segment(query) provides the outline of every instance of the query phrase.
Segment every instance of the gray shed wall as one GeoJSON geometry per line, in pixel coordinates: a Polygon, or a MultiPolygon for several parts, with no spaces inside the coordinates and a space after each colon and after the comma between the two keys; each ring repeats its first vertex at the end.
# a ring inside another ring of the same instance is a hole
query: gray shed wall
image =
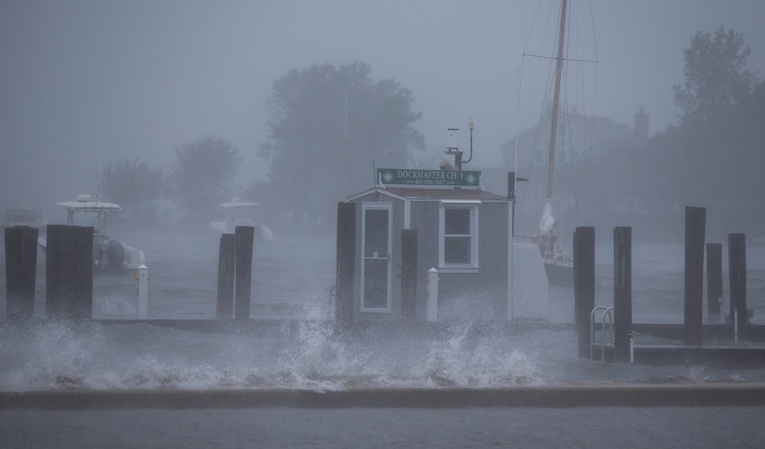
{"type": "MultiPolygon", "coordinates": [[[[439,288],[439,317],[452,318],[471,316],[484,318],[495,317],[505,317],[507,309],[507,291],[509,222],[508,213],[509,203],[499,202],[484,202],[479,207],[479,269],[477,273],[441,273],[439,288]]],[[[425,281],[429,268],[438,268],[438,242],[439,211],[440,203],[435,201],[414,201],[411,208],[411,229],[418,229],[418,274],[422,280],[417,286],[417,319],[425,320],[427,293],[425,281]]]]}

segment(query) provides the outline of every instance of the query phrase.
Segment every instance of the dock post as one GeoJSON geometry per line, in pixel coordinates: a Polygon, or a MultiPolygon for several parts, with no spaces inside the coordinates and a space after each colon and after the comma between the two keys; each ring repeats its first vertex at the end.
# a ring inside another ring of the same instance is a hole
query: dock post
{"type": "Polygon", "coordinates": [[[354,309],[353,294],[355,279],[356,239],[356,203],[347,202],[338,202],[337,217],[336,260],[336,297],[335,318],[337,326],[342,330],[346,330],[352,325],[354,309]]]}
{"type": "Polygon", "coordinates": [[[73,297],[71,305],[71,317],[78,320],[87,320],[92,319],[93,313],[93,261],[94,227],[70,226],[69,232],[75,237],[74,251],[76,264],[73,277],[71,281],[73,284],[73,297]]]}
{"type": "Polygon", "coordinates": [[[254,230],[254,226],[235,226],[235,233],[236,244],[235,267],[235,309],[234,318],[239,321],[245,321],[250,319],[251,303],[252,260],[253,250],[254,230]]]}
{"type": "Polygon", "coordinates": [[[735,320],[739,333],[745,329],[748,317],[746,291],[747,287],[746,282],[746,249],[745,234],[739,233],[731,233],[728,237],[729,275],[730,313],[731,321],[735,320]],[[737,318],[736,316],[736,310],[738,313],[737,318]]]}
{"type": "Polygon", "coordinates": [[[138,282],[138,319],[146,320],[148,317],[148,283],[149,277],[148,267],[142,264],[138,268],[136,279],[138,282]]]}
{"type": "Polygon", "coordinates": [[[216,319],[229,319],[233,318],[234,295],[235,270],[236,250],[236,234],[225,233],[220,236],[219,250],[218,273],[216,313],[216,319]]]}
{"type": "Polygon", "coordinates": [[[575,302],[574,307],[575,323],[578,335],[578,347],[579,357],[589,357],[591,340],[590,327],[591,312],[594,308],[595,264],[595,227],[577,227],[573,237],[574,277],[574,290],[575,302]]]}
{"type": "Polygon", "coordinates": [[[44,315],[47,317],[56,317],[62,314],[63,306],[63,302],[61,294],[63,278],[62,267],[64,264],[65,256],[62,252],[62,241],[65,225],[52,224],[47,226],[46,233],[46,275],[45,306],[44,315]]]}
{"type": "Polygon", "coordinates": [[[403,229],[401,238],[402,258],[401,305],[402,318],[407,321],[413,322],[416,318],[417,265],[418,253],[418,239],[417,230],[411,229],[403,229]]]}
{"type": "Polygon", "coordinates": [[[59,256],[61,259],[59,267],[61,279],[59,291],[60,301],[57,317],[61,319],[72,319],[74,316],[76,294],[76,289],[74,280],[76,276],[78,265],[78,259],[75,248],[77,243],[77,238],[74,232],[74,227],[68,225],[63,227],[59,244],[59,256]]]}
{"type": "Polygon", "coordinates": [[[428,295],[426,313],[426,321],[430,322],[434,322],[438,321],[438,295],[439,273],[437,269],[433,267],[428,272],[427,284],[428,286],[428,295]]]}
{"type": "Polygon", "coordinates": [[[721,304],[723,295],[722,266],[722,243],[706,243],[707,271],[707,314],[710,316],[720,314],[721,304]]]}
{"type": "Polygon", "coordinates": [[[92,303],[93,253],[93,227],[86,227],[62,225],[49,225],[47,229],[46,246],[46,276],[45,317],[51,317],[69,319],[92,319],[92,303]]]}
{"type": "Polygon", "coordinates": [[[685,211],[685,272],[684,277],[685,281],[684,298],[684,341],[686,345],[702,346],[703,306],[703,279],[706,208],[686,206],[685,211]]]}
{"type": "Polygon", "coordinates": [[[622,226],[614,228],[614,356],[614,360],[624,362],[631,361],[632,313],[631,253],[631,227],[622,226]]]}
{"type": "Polygon", "coordinates": [[[29,320],[33,317],[34,309],[36,271],[37,257],[37,245],[38,229],[25,226],[6,227],[4,232],[6,268],[6,320],[11,321],[29,320]]]}

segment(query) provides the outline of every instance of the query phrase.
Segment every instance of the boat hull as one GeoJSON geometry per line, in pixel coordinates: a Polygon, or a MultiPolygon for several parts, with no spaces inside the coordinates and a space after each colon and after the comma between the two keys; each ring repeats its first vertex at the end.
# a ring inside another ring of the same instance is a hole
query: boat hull
{"type": "MultiPolygon", "coordinates": [[[[116,240],[110,240],[114,247],[119,246],[121,250],[118,257],[115,258],[113,249],[110,250],[109,245],[102,245],[94,242],[93,264],[97,271],[107,271],[105,270],[116,271],[126,269],[136,269],[141,266],[145,266],[145,256],[143,251],[116,240]]],[[[38,237],[38,245],[46,256],[47,254],[47,237],[38,237]]]]}
{"type": "Polygon", "coordinates": [[[573,287],[574,281],[574,272],[573,265],[570,261],[550,260],[545,260],[544,265],[548,280],[548,285],[552,286],[573,287]]]}

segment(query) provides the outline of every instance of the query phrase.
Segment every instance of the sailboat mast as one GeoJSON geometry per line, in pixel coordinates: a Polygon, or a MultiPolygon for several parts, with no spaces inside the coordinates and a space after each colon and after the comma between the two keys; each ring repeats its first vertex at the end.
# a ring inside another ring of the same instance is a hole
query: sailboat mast
{"type": "Polygon", "coordinates": [[[551,122],[551,130],[549,151],[548,155],[547,178],[546,200],[551,202],[553,180],[555,151],[557,134],[560,88],[563,60],[563,50],[567,1],[562,0],[556,62],[556,66],[553,104],[551,122]]]}

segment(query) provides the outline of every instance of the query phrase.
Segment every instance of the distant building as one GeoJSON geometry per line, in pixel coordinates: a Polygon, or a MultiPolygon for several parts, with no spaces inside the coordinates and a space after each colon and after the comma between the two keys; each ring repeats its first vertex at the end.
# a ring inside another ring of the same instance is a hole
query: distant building
{"type": "Polygon", "coordinates": [[[639,108],[639,112],[635,114],[634,123],[634,130],[636,138],[642,141],[646,141],[649,136],[649,121],[648,114],[644,112],[644,108],[642,104],[639,108]]]}
{"type": "MultiPolygon", "coordinates": [[[[608,118],[581,114],[574,108],[568,113],[561,112],[558,123],[553,184],[553,207],[558,219],[561,234],[570,234],[576,226],[577,211],[582,210],[588,179],[598,174],[591,173],[591,160],[625,147],[637,148],[648,139],[648,116],[641,105],[639,112],[635,114],[634,129],[608,118]]],[[[515,169],[517,178],[528,179],[517,184],[516,225],[516,236],[531,236],[537,233],[547,191],[547,173],[551,120],[551,112],[549,108],[540,123],[522,132],[515,138],[501,145],[504,160],[498,168],[482,169],[484,188],[497,191],[506,181],[506,173],[515,169]]]]}

